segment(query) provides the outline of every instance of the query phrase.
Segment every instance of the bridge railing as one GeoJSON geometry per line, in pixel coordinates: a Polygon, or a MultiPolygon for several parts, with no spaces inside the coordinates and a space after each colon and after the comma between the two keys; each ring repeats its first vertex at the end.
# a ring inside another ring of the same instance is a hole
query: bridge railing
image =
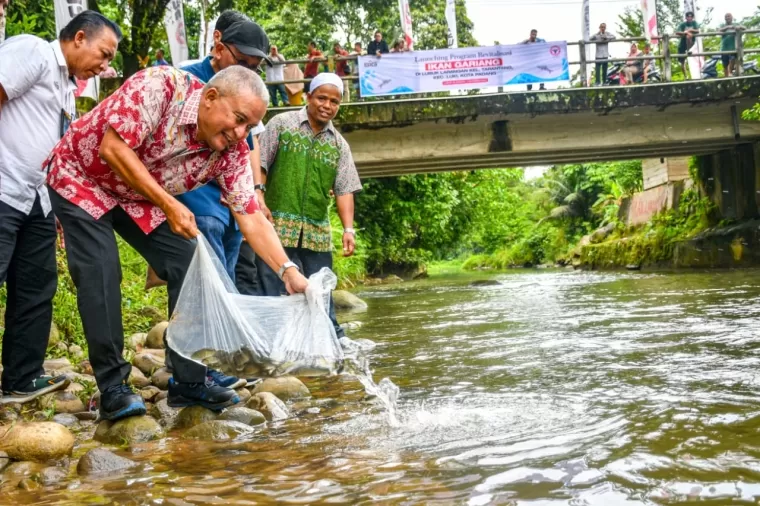
{"type": "MultiPolygon", "coordinates": [[[[647,56],[631,57],[619,57],[603,59],[586,59],[586,46],[595,46],[598,42],[589,40],[571,41],[567,42],[568,46],[578,46],[580,58],[576,61],[569,61],[569,65],[580,66],[580,78],[582,86],[588,86],[586,79],[588,66],[598,63],[623,63],[631,61],[638,61],[662,63],[662,73],[664,82],[671,82],[673,78],[673,60],[697,56],[710,57],[728,55],[735,56],[737,62],[736,67],[737,76],[742,76],[745,55],[760,54],[760,48],[744,48],[744,35],[753,34],[760,34],[760,29],[746,30],[737,29],[733,32],[736,39],[735,51],[706,51],[700,52],[692,51],[682,54],[673,51],[671,45],[680,40],[679,36],[667,34],[661,36],[657,42],[658,51],[647,56]]],[[[337,62],[346,61],[358,66],[358,55],[341,56],[330,55],[325,57],[310,59],[306,58],[285,60],[282,64],[303,64],[310,63],[327,64],[329,68],[333,68],[337,62]]],[[[359,76],[352,70],[352,74],[341,77],[344,82],[344,102],[350,102],[355,91],[353,85],[359,80],[359,76]]],[[[306,90],[313,78],[303,78],[278,81],[266,81],[266,85],[294,84],[303,83],[306,90]]],[[[629,37],[619,38],[605,42],[608,44],[642,42],[650,42],[646,37],[629,37]]],[[[697,38],[723,37],[725,32],[707,32],[696,34],[697,38]]],[[[428,95],[428,93],[419,93],[415,95],[428,95]]],[[[362,100],[356,93],[355,98],[362,100]]]]}

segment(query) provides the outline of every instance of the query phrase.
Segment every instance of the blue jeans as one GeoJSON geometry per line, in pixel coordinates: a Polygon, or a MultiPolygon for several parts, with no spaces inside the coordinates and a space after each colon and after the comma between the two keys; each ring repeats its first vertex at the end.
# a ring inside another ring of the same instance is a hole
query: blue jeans
{"type": "Polygon", "coordinates": [[[225,225],[223,221],[217,218],[209,216],[196,216],[196,222],[199,229],[210,244],[217,256],[225,267],[230,279],[235,283],[235,268],[242,240],[242,235],[239,231],[235,229],[235,222],[231,221],[229,224],[225,225]]]}
{"type": "Polygon", "coordinates": [[[283,106],[289,105],[289,100],[287,92],[284,84],[280,84],[276,85],[267,85],[270,95],[271,100],[274,107],[278,107],[278,92],[282,101],[283,106]]]}

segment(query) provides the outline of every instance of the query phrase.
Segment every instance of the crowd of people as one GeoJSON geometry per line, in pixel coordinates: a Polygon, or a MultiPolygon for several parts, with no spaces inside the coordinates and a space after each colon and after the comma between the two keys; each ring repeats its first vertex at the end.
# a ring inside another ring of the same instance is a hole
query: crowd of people
{"type": "MultiPolygon", "coordinates": [[[[271,96],[258,71],[278,54],[262,28],[238,11],[223,11],[214,31],[212,53],[203,60],[179,67],[152,65],[125,80],[124,85],[81,118],[76,117],[74,78],[87,79],[106,71],[122,37],[118,24],[88,9],[72,19],[53,43],[31,35],[13,36],[0,45],[0,282],[8,286],[0,384],[4,395],[22,403],[67,386],[66,376],[48,377],[42,368],[49,339],[57,281],[56,251],[57,221],[62,231],[69,271],[76,288],[78,307],[98,388],[100,418],[110,421],[146,413],[145,401],[128,386],[131,365],[125,360],[121,300],[121,269],[116,233],[148,262],[153,279],[168,286],[168,315],[172,314],[200,233],[207,239],[241,294],[271,296],[305,292],[308,275],[332,264],[332,239],[328,210],[334,198],[343,228],[343,255],[354,254],[354,194],[362,189],[349,145],[332,124],[342,102],[344,81],[336,73],[318,72],[309,84],[305,108],[276,115],[265,127],[262,122],[271,96]]],[[[166,364],[174,376],[169,383],[168,404],[175,407],[197,405],[219,410],[240,401],[235,389],[250,379],[228,376],[181,355],[167,343],[166,364]]],[[[344,335],[331,304],[329,313],[338,336],[344,335]]]]}

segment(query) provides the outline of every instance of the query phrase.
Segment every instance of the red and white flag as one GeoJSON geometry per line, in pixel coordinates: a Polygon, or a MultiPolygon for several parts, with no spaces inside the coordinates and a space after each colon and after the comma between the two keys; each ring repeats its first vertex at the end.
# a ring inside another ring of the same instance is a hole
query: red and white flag
{"type": "Polygon", "coordinates": [[[656,0],[641,0],[641,9],[643,14],[644,26],[644,32],[646,37],[654,48],[659,43],[659,35],[657,14],[656,7],[656,0]]]}
{"type": "Polygon", "coordinates": [[[409,7],[408,0],[399,0],[399,5],[401,21],[401,25],[405,41],[406,48],[409,50],[413,50],[414,41],[412,35],[412,19],[409,7]]]}

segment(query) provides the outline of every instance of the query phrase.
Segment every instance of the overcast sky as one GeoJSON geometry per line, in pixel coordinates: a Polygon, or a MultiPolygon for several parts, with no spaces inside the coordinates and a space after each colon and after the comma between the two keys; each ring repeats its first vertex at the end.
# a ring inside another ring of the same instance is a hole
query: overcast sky
{"type": "MultiPolygon", "coordinates": [[[[549,41],[554,40],[578,41],[581,37],[581,10],[582,0],[465,0],[469,17],[474,22],[474,36],[481,45],[491,45],[495,40],[505,44],[517,43],[528,37],[531,28],[536,28],[539,32],[539,36],[549,41]]],[[[609,32],[617,32],[618,16],[627,6],[635,7],[641,4],[639,0],[590,0],[590,16],[592,31],[602,22],[607,22],[609,32]]],[[[726,12],[731,12],[737,20],[750,15],[756,11],[760,0],[697,0],[698,11],[697,18],[701,20],[700,10],[713,7],[713,24],[722,19],[726,12]]],[[[627,44],[613,44],[610,48],[613,54],[624,56],[627,44]]]]}

